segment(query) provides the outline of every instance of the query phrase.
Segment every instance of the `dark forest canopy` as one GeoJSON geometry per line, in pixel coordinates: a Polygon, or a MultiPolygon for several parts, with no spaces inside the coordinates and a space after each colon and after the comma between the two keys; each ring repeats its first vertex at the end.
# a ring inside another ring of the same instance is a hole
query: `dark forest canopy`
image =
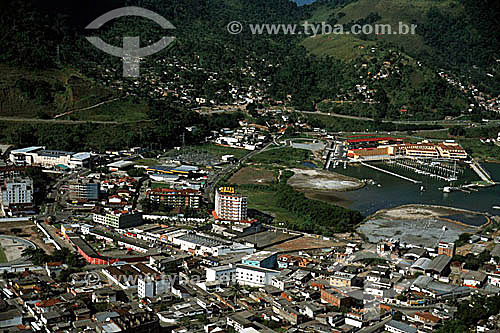
{"type": "MultiPolygon", "coordinates": [[[[179,84],[192,84],[196,96],[228,103],[232,102],[228,92],[232,84],[239,86],[251,86],[261,82],[266,94],[275,100],[283,100],[301,110],[315,110],[321,101],[351,94],[360,76],[359,70],[354,68],[355,59],[350,63],[327,57],[318,57],[310,54],[299,44],[303,37],[296,35],[253,35],[246,29],[239,35],[228,34],[226,27],[230,21],[240,21],[244,24],[269,23],[299,23],[310,16],[317,6],[326,4],[333,7],[342,6],[354,1],[344,0],[322,0],[310,6],[299,6],[290,0],[254,0],[250,1],[202,0],[163,1],[157,0],[111,0],[69,1],[6,0],[0,3],[0,10],[5,14],[0,19],[1,62],[29,69],[52,68],[58,69],[73,68],[94,80],[100,70],[95,67],[121,68],[121,60],[97,50],[84,38],[90,35],[97,35],[108,43],[119,46],[123,35],[140,36],[143,45],[160,39],[165,33],[158,25],[144,18],[128,17],[111,21],[98,30],[90,32],[84,28],[94,19],[112,9],[135,5],[153,10],[171,21],[176,28],[167,32],[178,39],[169,49],[146,59],[144,66],[151,66],[160,73],[165,71],[169,64],[158,64],[159,60],[174,60],[188,68],[200,67],[209,72],[216,72],[219,80],[215,83],[208,81],[208,74],[191,71],[183,72],[179,84]],[[248,67],[255,74],[250,76],[244,73],[248,67]]],[[[472,66],[477,65],[489,66],[498,52],[498,11],[490,10],[498,7],[498,3],[492,0],[477,1],[461,0],[460,4],[466,9],[458,16],[450,18],[438,9],[432,7],[419,25],[419,32],[427,44],[438,52],[431,56],[433,73],[419,74],[420,69],[401,64],[401,75],[393,75],[390,80],[378,83],[377,107],[363,106],[363,110],[347,110],[351,114],[369,113],[375,118],[396,119],[402,105],[408,106],[416,119],[439,119],[460,114],[468,102],[457,90],[448,86],[436,73],[440,67],[472,66]],[[424,77],[426,80],[409,80],[410,77],[424,77]]],[[[32,86],[23,96],[31,96],[34,103],[50,103],[65,87],[26,81],[12,82],[14,89],[25,90],[26,82],[32,86]]],[[[371,12],[366,14],[370,20],[377,20],[380,16],[371,12]]],[[[397,49],[397,45],[380,45],[380,49],[393,49],[397,49]]],[[[372,66],[378,67],[385,59],[375,59],[372,66]]],[[[139,89],[138,96],[147,100],[148,96],[139,89]]],[[[479,76],[471,75],[471,80],[478,80],[479,76]]],[[[484,89],[495,85],[490,83],[484,89]]]]}

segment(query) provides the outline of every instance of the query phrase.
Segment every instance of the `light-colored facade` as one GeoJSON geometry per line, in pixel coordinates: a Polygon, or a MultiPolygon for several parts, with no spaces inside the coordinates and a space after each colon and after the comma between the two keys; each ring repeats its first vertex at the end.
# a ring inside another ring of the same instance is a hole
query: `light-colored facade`
{"type": "Polygon", "coordinates": [[[277,261],[277,253],[268,251],[262,251],[243,257],[241,263],[245,265],[267,268],[272,269],[276,267],[277,261]]]}
{"type": "Polygon", "coordinates": [[[280,271],[269,269],[251,266],[238,264],[236,267],[236,278],[237,282],[241,285],[247,285],[253,287],[261,287],[273,284],[273,277],[280,275],[280,271]]]}
{"type": "Polygon", "coordinates": [[[333,287],[351,287],[355,278],[355,275],[350,273],[342,272],[335,272],[333,276],[330,279],[330,285],[333,287]]]}
{"type": "Polygon", "coordinates": [[[234,189],[230,188],[220,188],[216,190],[215,201],[215,211],[218,218],[222,220],[234,221],[238,221],[247,220],[248,197],[242,195],[234,192],[234,189]]]}
{"type": "Polygon", "coordinates": [[[226,265],[206,268],[206,278],[207,282],[217,282],[223,284],[228,284],[236,281],[236,267],[230,264],[226,265]]]}
{"type": "Polygon", "coordinates": [[[205,255],[220,256],[233,253],[244,253],[251,254],[255,252],[254,247],[241,244],[242,243],[230,242],[205,236],[200,234],[189,233],[187,234],[181,234],[172,239],[172,243],[179,246],[181,250],[193,253],[200,256],[205,255]]]}
{"type": "Polygon", "coordinates": [[[14,178],[10,179],[6,179],[1,189],[2,203],[4,207],[9,207],[15,205],[22,205],[31,206],[33,203],[33,180],[30,178],[14,178]]]}
{"type": "Polygon", "coordinates": [[[161,294],[169,291],[171,286],[169,280],[160,278],[160,276],[156,277],[148,276],[141,276],[138,280],[138,295],[140,299],[147,297],[155,297],[161,294]]]}
{"type": "Polygon", "coordinates": [[[9,160],[16,165],[31,165],[40,166],[46,168],[53,168],[59,165],[63,165],[71,168],[84,167],[88,167],[93,155],[85,152],[81,153],[76,153],[64,151],[52,150],[46,150],[44,146],[34,146],[13,150],[9,153],[9,160]]]}
{"type": "Polygon", "coordinates": [[[109,212],[104,214],[93,214],[93,222],[105,225],[109,227],[116,228],[127,228],[137,226],[142,224],[142,214],[136,213],[109,212]]]}

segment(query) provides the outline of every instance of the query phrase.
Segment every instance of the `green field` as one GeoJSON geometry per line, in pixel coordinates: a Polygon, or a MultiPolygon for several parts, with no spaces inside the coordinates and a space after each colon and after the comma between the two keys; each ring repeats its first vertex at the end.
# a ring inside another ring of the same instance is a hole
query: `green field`
{"type": "Polygon", "coordinates": [[[149,158],[144,158],[146,159],[142,159],[134,160],[134,163],[138,165],[150,166],[159,165],[160,163],[158,160],[149,158]]]}
{"type": "Polygon", "coordinates": [[[252,157],[250,161],[252,162],[271,165],[272,164],[277,164],[287,166],[298,166],[311,158],[311,153],[307,150],[306,150],[287,147],[283,148],[271,149],[260,153],[252,157]]]}
{"type": "Polygon", "coordinates": [[[286,209],[279,207],[274,191],[270,190],[254,189],[250,189],[242,187],[238,187],[238,191],[243,194],[248,196],[248,207],[252,209],[256,209],[263,212],[275,216],[273,223],[286,222],[303,223],[303,219],[294,215],[286,209]]]}
{"type": "Polygon", "coordinates": [[[431,139],[440,139],[444,140],[446,139],[450,139],[448,131],[448,129],[442,129],[444,130],[432,131],[424,131],[426,130],[421,131],[417,131],[413,134],[416,136],[418,136],[431,139]]]}
{"type": "Polygon", "coordinates": [[[108,103],[107,103],[95,108],[87,110],[77,111],[66,117],[66,119],[77,120],[102,121],[109,121],[130,122],[135,121],[148,120],[148,105],[140,103],[135,103],[129,100],[118,100],[108,103]]]}
{"type": "Polygon", "coordinates": [[[346,61],[369,54],[370,48],[376,46],[376,42],[372,41],[364,41],[352,35],[319,35],[307,38],[301,44],[314,55],[325,56],[331,56],[346,61]]]}
{"type": "MultiPolygon", "coordinates": [[[[350,22],[356,22],[367,17],[369,13],[377,13],[381,18],[375,22],[378,24],[390,24],[393,31],[398,29],[399,21],[408,24],[417,21],[423,21],[426,15],[428,10],[432,7],[443,9],[446,13],[454,14],[459,13],[463,8],[458,1],[454,0],[439,1],[427,0],[421,0],[417,1],[409,0],[361,0],[352,2],[345,6],[333,9],[326,5],[317,5],[315,10],[308,21],[311,22],[330,22],[330,18],[335,17],[337,20],[337,24],[345,25],[350,22]]],[[[374,42],[363,41],[351,35],[349,36],[343,35],[333,39],[323,38],[311,42],[312,36],[302,43],[314,54],[329,54],[344,59],[349,56],[349,52],[352,52],[352,57],[355,57],[358,51],[351,46],[358,44],[368,47],[374,42]],[[346,42],[346,46],[341,44],[346,42]]],[[[407,51],[407,53],[415,55],[425,52],[432,53],[433,49],[425,45],[422,37],[418,34],[412,35],[386,34],[385,35],[373,36],[373,40],[382,41],[386,41],[397,45],[407,51]]]]}
{"type": "Polygon", "coordinates": [[[459,140],[459,144],[460,143],[464,149],[465,148],[469,155],[482,161],[493,161],[500,162],[500,147],[492,144],[482,144],[478,138],[470,139],[465,138],[459,140]]]}
{"type": "Polygon", "coordinates": [[[8,262],[7,259],[6,255],[2,247],[0,245],[0,263],[4,263],[8,262]]]}

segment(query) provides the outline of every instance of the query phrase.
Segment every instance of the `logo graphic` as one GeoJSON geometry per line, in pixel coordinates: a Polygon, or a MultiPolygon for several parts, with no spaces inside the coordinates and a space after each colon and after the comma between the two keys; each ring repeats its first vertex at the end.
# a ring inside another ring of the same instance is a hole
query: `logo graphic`
{"type": "Polygon", "coordinates": [[[85,279],[87,286],[92,286],[97,285],[100,281],[99,275],[95,272],[87,272],[85,276],[85,279]]]}
{"type": "MultiPolygon", "coordinates": [[[[123,37],[123,47],[121,48],[108,44],[98,37],[86,37],[87,40],[99,49],[111,55],[122,58],[123,64],[123,77],[138,77],[140,74],[140,58],[152,55],[162,50],[175,40],[175,37],[164,37],[156,43],[146,47],[140,48],[140,38],[137,36],[133,37],[123,37]]],[[[158,24],[164,29],[176,29],[171,23],[159,14],[143,8],[130,6],[132,7],[125,7],[113,10],[99,17],[87,26],[86,29],[98,29],[110,20],[126,16],[138,16],[150,19],[158,24]]]]}

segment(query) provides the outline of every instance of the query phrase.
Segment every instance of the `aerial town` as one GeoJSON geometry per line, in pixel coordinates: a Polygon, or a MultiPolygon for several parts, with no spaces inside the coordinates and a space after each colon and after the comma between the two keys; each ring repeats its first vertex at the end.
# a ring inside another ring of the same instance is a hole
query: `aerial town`
{"type": "MultiPolygon", "coordinates": [[[[280,121],[290,116],[287,111],[274,112],[276,132],[271,133],[267,127],[242,121],[239,128],[215,131],[207,138],[209,151],[200,152],[181,147],[159,154],[140,147],[118,151],[94,152],[73,152],[50,150],[43,146],[16,147],[2,145],[1,179],[2,215],[0,227],[1,271],[0,326],[4,331],[75,332],[274,332],[281,329],[298,332],[432,332],[458,315],[460,301],[482,302],[500,292],[500,218],[492,214],[484,215],[488,225],[472,229],[462,222],[441,224],[432,216],[424,216],[418,233],[435,234],[421,239],[396,232],[389,234],[366,232],[363,226],[351,232],[313,233],[290,227],[278,217],[254,209],[252,189],[261,185],[246,185],[231,178],[244,175],[256,181],[247,184],[266,183],[270,173],[254,158],[275,151],[307,151],[308,162],[333,172],[364,167],[402,182],[413,183],[425,193],[426,179],[447,184],[457,183],[464,173],[474,173],[477,180],[439,189],[444,192],[488,191],[495,183],[487,171],[455,141],[421,141],[400,136],[330,133],[323,129],[309,128],[309,139],[283,138],[287,125],[280,121]]],[[[278,171],[281,179],[287,170],[320,184],[346,184],[326,178],[320,167],[293,165],[278,171]]],[[[481,333],[499,328],[498,304],[483,303],[489,319],[474,324],[481,333]]],[[[360,186],[381,190],[381,184],[372,179],[363,179],[360,186]]]]}
{"type": "Polygon", "coordinates": [[[76,0],[68,1],[2,0],[0,67],[0,333],[495,333],[500,333],[500,55],[500,0],[76,0]]]}

